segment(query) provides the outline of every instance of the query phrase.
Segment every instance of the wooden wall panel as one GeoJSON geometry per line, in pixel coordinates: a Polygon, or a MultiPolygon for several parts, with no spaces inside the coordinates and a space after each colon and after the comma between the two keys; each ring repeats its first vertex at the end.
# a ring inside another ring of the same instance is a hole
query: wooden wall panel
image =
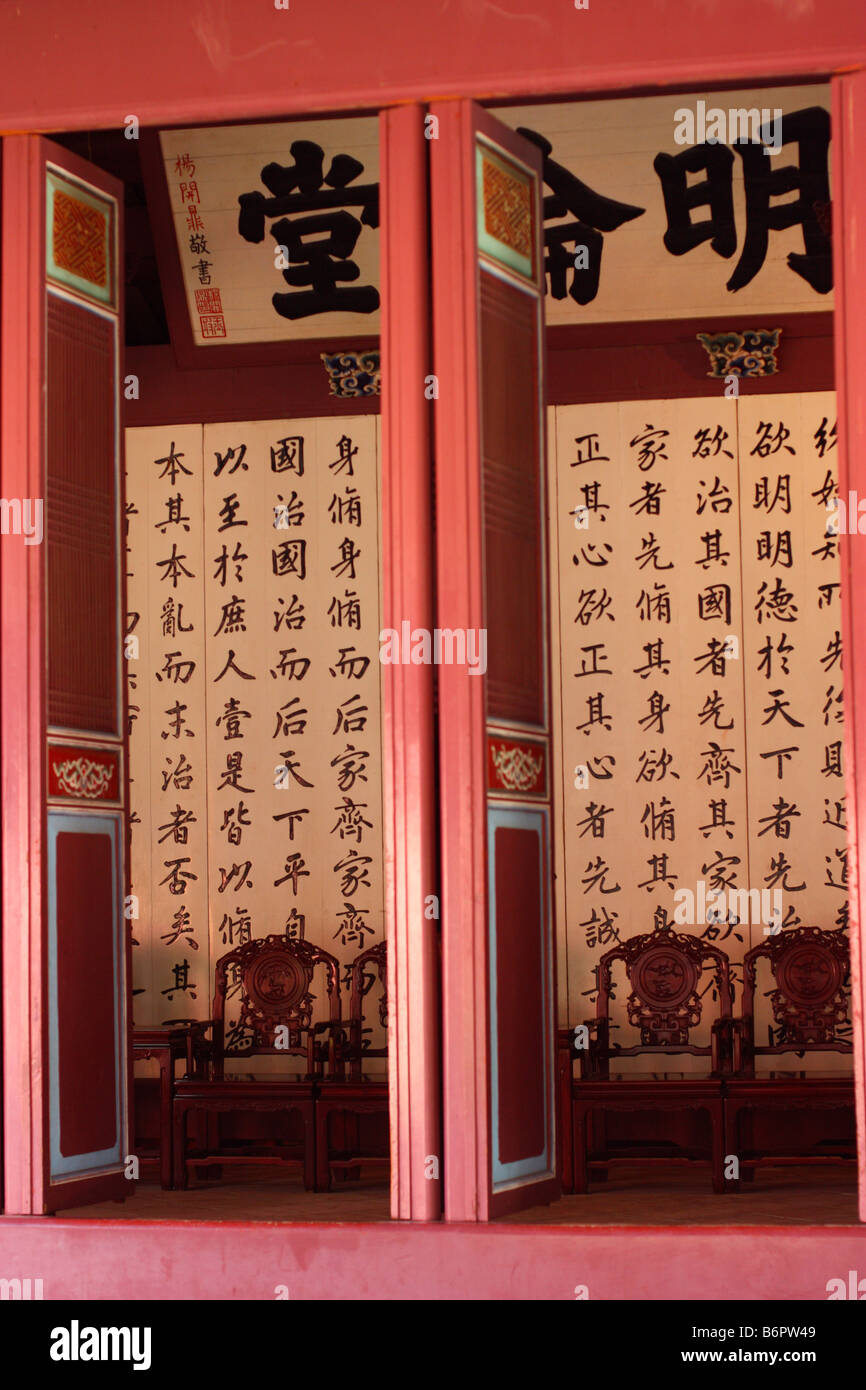
{"type": "Polygon", "coordinates": [[[115,1091],[118,1062],[117,1009],[115,999],[115,978],[118,950],[115,845],[109,835],[80,833],[70,829],[58,833],[56,842],[57,944],[57,977],[59,982],[57,1017],[59,1070],[59,1145],[64,1157],[100,1152],[114,1146],[119,1130],[115,1091]],[[92,1082],[86,1105],[76,1079],[86,1067],[92,1082]]]}
{"type": "MultiPolygon", "coordinates": [[[[72,1177],[91,1182],[108,1168],[115,1171],[109,1190],[121,1195],[127,1140],[126,1088],[127,1074],[126,925],[121,908],[123,817],[120,810],[101,813],[49,808],[47,818],[48,909],[46,934],[48,966],[47,992],[48,1118],[51,1187],[47,1201],[51,1211],[85,1200],[85,1190],[69,1182],[72,1177]]],[[[100,1191],[106,1196],[106,1179],[100,1179],[100,1191]]]]}
{"type": "Polygon", "coordinates": [[[46,356],[46,468],[47,625],[48,630],[47,718],[49,726],[101,734],[118,734],[120,717],[117,669],[117,525],[115,372],[116,324],[79,304],[49,293],[47,307],[46,356]]]}
{"type": "Polygon", "coordinates": [[[493,829],[492,888],[496,903],[496,997],[497,1047],[495,1065],[498,1087],[498,1158],[503,1165],[543,1152],[546,1140],[547,1051],[545,1045],[546,979],[548,967],[544,945],[545,910],[548,906],[546,845],[535,827],[500,824],[493,829]]]}
{"type": "Polygon", "coordinates": [[[487,682],[488,719],[544,727],[545,659],[541,580],[541,516],[539,508],[539,416],[536,384],[539,376],[538,307],[535,298],[488,272],[480,276],[481,353],[485,365],[481,394],[484,503],[485,587],[488,661],[487,682]]]}

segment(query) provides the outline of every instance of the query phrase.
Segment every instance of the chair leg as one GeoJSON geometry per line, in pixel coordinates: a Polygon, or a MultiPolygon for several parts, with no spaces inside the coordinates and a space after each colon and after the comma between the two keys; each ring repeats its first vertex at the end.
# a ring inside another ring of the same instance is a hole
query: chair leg
{"type": "Polygon", "coordinates": [[[315,1186],[317,1191],[326,1192],[330,1189],[330,1172],[328,1138],[328,1125],[329,1107],[320,1101],[315,1103],[315,1147],[316,1177],[315,1186]]]}
{"type": "MultiPolygon", "coordinates": [[[[724,1123],[724,1157],[731,1156],[738,1157],[739,1137],[739,1108],[735,1103],[726,1099],[723,1103],[724,1123]]],[[[732,1193],[737,1193],[741,1190],[739,1178],[727,1178],[725,1185],[725,1191],[732,1193]]]]}
{"type": "Polygon", "coordinates": [[[307,1191],[318,1191],[317,1139],[316,1128],[315,1103],[311,1101],[305,1104],[302,1113],[304,1136],[304,1186],[307,1191]]]}
{"type": "Polygon", "coordinates": [[[711,1102],[708,1108],[710,1113],[711,1124],[712,1162],[712,1185],[714,1193],[721,1194],[725,1193],[724,1164],[724,1127],[723,1104],[721,1099],[711,1102]]]}
{"type": "MultiPolygon", "coordinates": [[[[350,1155],[354,1153],[360,1153],[361,1146],[360,1139],[360,1116],[354,1111],[343,1111],[341,1116],[342,1126],[342,1143],[344,1152],[350,1155]]],[[[342,1179],[343,1183],[358,1182],[361,1176],[361,1166],[359,1161],[357,1168],[343,1170],[342,1179]]]]}
{"type": "Polygon", "coordinates": [[[574,1166],[574,1192],[584,1194],[588,1192],[587,1141],[587,1113],[579,1102],[573,1105],[573,1144],[574,1166]]]}
{"type": "MultiPolygon", "coordinates": [[[[754,1135],[756,1111],[752,1106],[741,1108],[738,1113],[738,1122],[741,1146],[753,1154],[755,1153],[755,1142],[754,1135]]],[[[754,1166],[746,1169],[741,1169],[741,1182],[754,1183],[757,1175],[757,1171],[754,1166]]]]}
{"type": "Polygon", "coordinates": [[[569,1085],[568,1095],[563,1094],[560,1109],[559,1121],[560,1137],[559,1153],[560,1165],[560,1179],[563,1195],[570,1195],[574,1190],[574,1151],[572,1112],[572,1103],[569,1085]]]}
{"type": "Polygon", "coordinates": [[[574,1175],[572,1111],[573,1071],[569,1051],[563,1048],[558,1054],[557,1087],[558,1169],[563,1194],[569,1194],[573,1191],[574,1175]]]}
{"type": "Polygon", "coordinates": [[[173,1147],[174,1185],[175,1189],[186,1189],[187,1185],[186,1150],[186,1120],[187,1112],[186,1107],[175,1098],[173,1114],[173,1147]]]}

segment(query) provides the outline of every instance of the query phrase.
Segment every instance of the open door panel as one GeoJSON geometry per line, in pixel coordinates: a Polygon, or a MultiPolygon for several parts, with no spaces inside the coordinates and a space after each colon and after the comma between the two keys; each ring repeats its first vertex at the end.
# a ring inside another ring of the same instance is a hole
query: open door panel
{"type": "Polygon", "coordinates": [[[443,631],[440,689],[440,763],[443,827],[444,1167],[446,1219],[485,1220],[557,1197],[554,1099],[554,974],[550,844],[550,733],[545,542],[542,209],[540,151],[470,102],[453,102],[431,107],[433,294],[438,562],[438,625],[443,631]],[[449,664],[446,633],[456,633],[457,661],[449,664]],[[460,640],[468,655],[460,664],[460,640]]]}
{"type": "Polygon", "coordinates": [[[125,611],[119,404],[122,334],[120,255],[123,201],[120,183],[56,145],[34,136],[13,136],[3,141],[2,226],[2,492],[12,508],[0,556],[5,661],[2,673],[4,1088],[6,1130],[29,1135],[29,1147],[17,1144],[5,1172],[6,1212],[39,1213],[130,1194],[124,1173],[129,1146],[128,949],[125,912],[127,720],[121,621],[125,611]]]}

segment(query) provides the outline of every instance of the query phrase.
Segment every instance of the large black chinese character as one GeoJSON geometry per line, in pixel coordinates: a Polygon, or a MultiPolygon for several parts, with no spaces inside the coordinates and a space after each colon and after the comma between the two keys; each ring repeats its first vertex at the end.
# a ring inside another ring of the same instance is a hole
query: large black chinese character
{"type": "Polygon", "coordinates": [[[545,271],[549,279],[549,292],[554,299],[564,299],[567,292],[579,305],[586,305],[595,298],[599,287],[603,241],[601,233],[615,230],[623,224],[644,214],[646,209],[618,202],[598,194],[563,166],[550,158],[553,145],[539,133],[521,126],[517,131],[543,151],[543,181],[553,192],[543,200],[545,256],[545,271]],[[585,246],[587,254],[585,266],[576,266],[576,252],[585,246]],[[564,223],[547,224],[570,214],[575,220],[564,223]],[[572,271],[571,285],[567,287],[567,272],[572,271]]]}
{"type": "MultiPolygon", "coordinates": [[[[799,162],[773,168],[761,142],[736,141],[733,147],[742,159],[746,207],[746,231],[740,259],[726,286],[732,293],[750,283],[762,268],[767,253],[770,231],[801,226],[806,253],[789,253],[786,264],[818,293],[827,294],[832,288],[828,156],[830,136],[830,115],[818,106],[784,115],[782,144],[798,144],[799,162]],[[799,197],[783,203],[770,201],[796,191],[799,197]]],[[[738,246],[733,205],[733,155],[727,147],[704,142],[675,155],[659,153],[652,164],[661,182],[668,225],[663,241],[670,254],[683,255],[707,239],[716,253],[729,259],[738,246]],[[706,207],[710,216],[693,223],[692,210],[706,207]],[[688,175],[704,171],[705,180],[689,185],[688,175]]],[[[766,126],[761,129],[762,138],[768,133],[766,126]]]]}
{"type": "Polygon", "coordinates": [[[268,199],[259,191],[239,195],[238,233],[248,242],[259,243],[264,239],[265,217],[280,217],[270,229],[278,245],[284,247],[290,265],[281,272],[289,287],[310,286],[290,293],[274,294],[272,302],[277,313],[291,321],[327,311],[370,313],[379,308],[379,291],[373,286],[350,287],[340,283],[358,280],[361,271],[351,258],[363,224],[373,228],[379,225],[378,184],[352,184],[365,166],[347,153],[334,156],[325,174],[323,148],[314,142],[300,140],[289,146],[294,165],[266,164],[260,177],[273,196],[268,199]],[[346,210],[349,206],[362,208],[360,220],[346,210]],[[314,211],[312,217],[296,215],[314,211]]]}

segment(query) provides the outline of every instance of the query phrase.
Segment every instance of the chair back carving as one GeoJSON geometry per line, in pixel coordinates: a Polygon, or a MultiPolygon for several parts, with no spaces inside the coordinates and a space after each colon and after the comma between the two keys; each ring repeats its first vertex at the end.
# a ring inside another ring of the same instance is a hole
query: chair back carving
{"type": "Polygon", "coordinates": [[[382,1027],[387,1029],[388,1017],[387,972],[387,946],[384,940],[374,944],[359,954],[352,963],[351,970],[350,1016],[351,1024],[350,1073],[353,1080],[361,1079],[363,1059],[371,1057],[383,1057],[388,1055],[387,1045],[373,1049],[364,1038],[365,1000],[377,982],[379,987],[378,1018],[382,1027]]]}
{"type": "Polygon", "coordinates": [[[312,989],[318,968],[326,981],[329,1021],[339,1023],[340,1015],[339,964],[335,957],[307,940],[273,935],[249,941],[220,957],[215,966],[215,989],[213,1006],[215,1075],[222,1076],[223,1059],[270,1054],[275,1055],[306,1054],[312,1071],[312,1036],[314,1007],[317,996],[312,989]],[[240,985],[240,1014],[236,1025],[227,1033],[225,1024],[227,995],[231,981],[240,985]]]}
{"type": "Polygon", "coordinates": [[[747,953],[744,960],[743,1017],[747,1064],[749,1055],[815,1051],[852,1051],[852,1042],[838,1037],[839,1026],[849,1018],[846,991],[849,974],[849,948],[845,929],[827,930],[808,926],[794,928],[766,939],[747,953]],[[754,1003],[757,986],[758,962],[763,958],[767,960],[774,984],[769,996],[773,1015],[775,1041],[758,1047],[754,1040],[754,1003]]]}
{"type": "Polygon", "coordinates": [[[601,1025],[599,1039],[607,1047],[613,964],[619,960],[624,963],[630,988],[625,1010],[629,1024],[640,1031],[640,1043],[626,1048],[615,1044],[608,1048],[610,1055],[627,1056],[649,1051],[664,1052],[686,1052],[696,1055],[712,1055],[716,1067],[716,1032],[711,1046],[700,1046],[689,1041],[692,1031],[700,1024],[703,1012],[700,984],[707,962],[712,962],[715,977],[718,1021],[730,1019],[732,1010],[732,993],[728,958],[723,951],[693,936],[676,932],[668,925],[662,925],[650,932],[635,936],[606,952],[599,961],[596,1018],[601,1025]]]}

